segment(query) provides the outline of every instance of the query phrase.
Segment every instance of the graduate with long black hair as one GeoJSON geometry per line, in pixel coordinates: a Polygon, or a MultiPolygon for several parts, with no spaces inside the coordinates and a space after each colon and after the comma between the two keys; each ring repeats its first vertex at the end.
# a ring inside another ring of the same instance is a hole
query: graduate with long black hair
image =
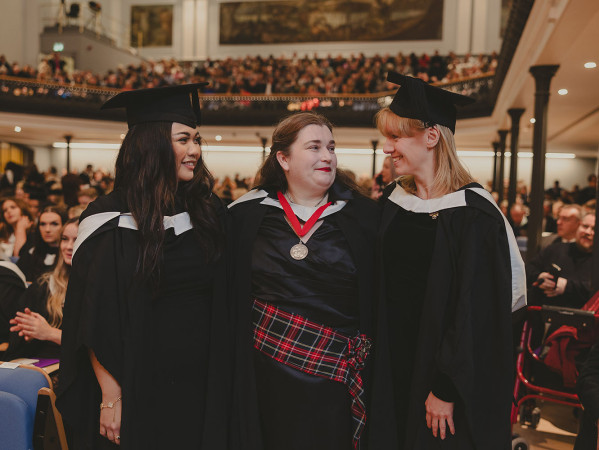
{"type": "Polygon", "coordinates": [[[428,85],[420,80],[390,72],[388,80],[400,86],[390,106],[379,111],[376,117],[378,130],[387,138],[382,150],[391,157],[399,179],[383,193],[384,207],[379,234],[379,251],[381,266],[381,293],[376,337],[375,370],[369,448],[373,450],[455,449],[502,450],[511,446],[510,415],[513,379],[511,311],[525,304],[526,291],[524,268],[512,230],[489,193],[476,183],[458,159],[455,143],[456,106],[471,103],[470,98],[428,85]]]}
{"type": "Polygon", "coordinates": [[[198,90],[202,84],[123,92],[107,102],[105,108],[126,107],[129,128],[116,161],[115,191],[92,203],[82,215],[64,313],[60,392],[57,403],[71,432],[73,449],[108,448],[118,444],[124,449],[161,449],[165,448],[218,449],[226,447],[225,410],[227,402],[226,325],[224,254],[224,207],[212,192],[213,179],[202,160],[199,132],[196,128],[200,121],[198,90]]]}

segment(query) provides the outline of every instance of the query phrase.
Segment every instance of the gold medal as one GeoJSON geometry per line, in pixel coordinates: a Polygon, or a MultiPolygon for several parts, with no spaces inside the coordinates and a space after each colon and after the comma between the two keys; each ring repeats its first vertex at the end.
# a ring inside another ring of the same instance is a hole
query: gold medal
{"type": "Polygon", "coordinates": [[[293,259],[298,260],[303,260],[308,254],[308,247],[301,242],[292,247],[290,250],[290,254],[293,259]]]}

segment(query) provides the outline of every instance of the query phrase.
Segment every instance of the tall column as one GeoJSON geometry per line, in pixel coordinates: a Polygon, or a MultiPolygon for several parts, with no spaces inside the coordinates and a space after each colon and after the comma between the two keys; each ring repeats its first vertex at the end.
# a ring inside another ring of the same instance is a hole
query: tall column
{"type": "Polygon", "coordinates": [[[260,137],[262,148],[262,160],[263,164],[266,159],[266,152],[267,138],[265,137],[260,137]]]}
{"type": "Polygon", "coordinates": [[[179,31],[181,32],[181,50],[182,58],[186,60],[194,60],[194,36],[196,32],[197,24],[196,25],[195,9],[196,5],[194,0],[183,0],[180,5],[181,9],[181,26],[179,31]]]}
{"type": "Polygon", "coordinates": [[[65,135],[64,137],[66,141],[67,146],[66,147],[66,169],[67,173],[70,173],[70,163],[71,157],[70,148],[70,144],[73,136],[71,135],[65,135]]]}
{"type": "Polygon", "coordinates": [[[373,153],[372,160],[372,178],[374,178],[376,171],[376,153],[378,144],[378,140],[373,140],[371,141],[373,153]]]}
{"type": "Polygon", "coordinates": [[[520,119],[525,110],[522,108],[512,108],[507,111],[511,118],[510,149],[511,153],[509,178],[508,199],[508,211],[512,204],[514,204],[516,199],[517,179],[518,150],[519,142],[520,119]]]}
{"type": "Polygon", "coordinates": [[[533,150],[532,177],[530,193],[530,215],[527,230],[528,239],[526,257],[529,262],[538,253],[541,239],[543,212],[545,165],[547,128],[547,113],[551,80],[559,68],[559,65],[539,65],[530,67],[530,72],[535,80],[535,105],[534,116],[536,120],[534,125],[533,140],[533,150]]]}
{"type": "Polygon", "coordinates": [[[498,154],[500,145],[499,141],[495,141],[493,142],[492,143],[494,156],[493,157],[493,171],[492,190],[496,192],[500,191],[499,190],[498,185],[498,177],[499,179],[498,173],[499,169],[498,160],[499,155],[498,154]]]}
{"type": "MultiPolygon", "coordinates": [[[[209,54],[209,31],[215,25],[209,21],[209,15],[210,9],[209,0],[195,0],[195,16],[194,59],[206,59],[209,54]]],[[[221,3],[213,2],[212,8],[218,8],[221,3]]]]}
{"type": "Polygon", "coordinates": [[[499,139],[500,159],[499,175],[498,184],[498,193],[499,197],[498,200],[498,204],[501,204],[505,197],[504,192],[505,164],[505,160],[506,138],[509,131],[504,129],[502,130],[498,130],[499,139]]]}

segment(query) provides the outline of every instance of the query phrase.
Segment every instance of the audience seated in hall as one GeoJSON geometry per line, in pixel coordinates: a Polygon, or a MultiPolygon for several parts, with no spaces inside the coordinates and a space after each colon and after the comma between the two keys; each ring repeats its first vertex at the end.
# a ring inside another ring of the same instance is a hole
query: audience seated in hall
{"type": "Polygon", "coordinates": [[[591,297],[592,248],[594,235],[595,219],[594,213],[584,215],[576,232],[575,242],[558,242],[545,248],[531,261],[526,264],[527,282],[529,289],[528,303],[532,305],[540,305],[547,304],[577,308],[582,307],[591,297]]]}
{"type": "Polygon", "coordinates": [[[78,217],[66,222],[60,234],[60,249],[56,266],[52,271],[45,273],[40,277],[24,292],[19,300],[14,316],[10,321],[11,327],[10,343],[7,355],[8,360],[22,357],[51,358],[59,358],[61,338],[62,311],[69,277],[74,243],[77,236],[78,224],[78,217]]]}
{"type": "Polygon", "coordinates": [[[494,72],[497,62],[497,54],[481,55],[476,59],[469,54],[459,57],[452,52],[444,56],[437,52],[431,57],[425,54],[419,57],[414,54],[407,56],[400,53],[395,56],[387,54],[367,57],[363,54],[349,56],[299,57],[295,54],[289,58],[282,56],[231,58],[193,62],[179,62],[175,60],[144,61],[138,65],[121,66],[102,75],[85,70],[76,70],[68,74],[61,68],[54,71],[42,63],[38,69],[28,66],[20,67],[18,63],[6,64],[0,74],[25,78],[36,78],[41,81],[89,86],[99,86],[126,90],[188,83],[206,79],[211,81],[210,92],[234,94],[245,93],[259,94],[288,93],[348,93],[371,93],[390,90],[385,81],[387,72],[392,70],[417,77],[431,83],[436,82],[447,83],[494,72]]]}

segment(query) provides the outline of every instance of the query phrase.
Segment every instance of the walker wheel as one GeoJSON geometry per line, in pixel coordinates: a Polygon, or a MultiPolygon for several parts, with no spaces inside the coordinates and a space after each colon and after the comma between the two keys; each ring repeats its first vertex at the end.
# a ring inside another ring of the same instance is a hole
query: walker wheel
{"type": "Polygon", "coordinates": [[[528,443],[521,437],[517,436],[512,439],[512,450],[526,450],[530,449],[528,443]]]}

